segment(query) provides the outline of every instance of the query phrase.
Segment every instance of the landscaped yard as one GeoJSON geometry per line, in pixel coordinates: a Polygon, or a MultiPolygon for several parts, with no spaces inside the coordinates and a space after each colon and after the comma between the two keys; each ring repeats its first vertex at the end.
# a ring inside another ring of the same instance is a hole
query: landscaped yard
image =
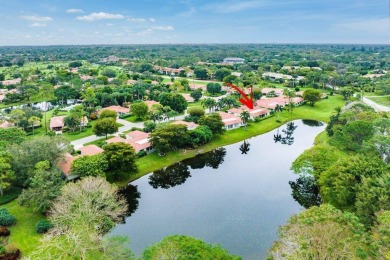
{"type": "Polygon", "coordinates": [[[44,218],[41,214],[33,212],[31,209],[25,207],[19,206],[17,202],[13,201],[1,207],[7,208],[10,213],[16,218],[17,222],[14,226],[10,227],[11,234],[9,238],[9,243],[15,247],[21,250],[22,254],[25,256],[34,251],[39,244],[39,239],[43,237],[36,232],[36,225],[39,220],[44,218]]]}
{"type": "MultiPolygon", "coordinates": [[[[137,164],[139,168],[139,172],[130,179],[130,181],[134,180],[148,173],[170,165],[181,160],[195,156],[198,153],[203,153],[214,149],[223,146],[241,141],[251,137],[259,135],[270,131],[286,123],[286,122],[298,119],[306,119],[317,120],[327,122],[331,114],[334,113],[334,108],[338,106],[342,107],[345,103],[341,96],[331,96],[327,99],[322,100],[313,107],[309,105],[304,105],[295,109],[292,113],[285,111],[282,112],[279,119],[280,123],[276,121],[275,117],[268,118],[256,123],[252,123],[248,126],[246,131],[242,128],[228,131],[224,134],[216,137],[212,142],[193,150],[182,150],[171,152],[164,156],[160,156],[156,153],[150,154],[137,160],[137,164]]],[[[122,185],[128,183],[129,179],[118,184],[122,185]]]]}

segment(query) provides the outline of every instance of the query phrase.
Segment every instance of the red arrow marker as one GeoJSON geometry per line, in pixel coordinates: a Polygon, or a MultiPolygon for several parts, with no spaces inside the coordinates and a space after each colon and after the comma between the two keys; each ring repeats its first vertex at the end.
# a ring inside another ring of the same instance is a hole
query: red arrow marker
{"type": "Polygon", "coordinates": [[[252,109],[254,108],[253,101],[253,87],[251,86],[250,98],[248,98],[246,94],[239,88],[231,83],[225,83],[229,86],[233,88],[240,93],[242,97],[239,100],[239,102],[246,106],[250,109],[252,109]]]}

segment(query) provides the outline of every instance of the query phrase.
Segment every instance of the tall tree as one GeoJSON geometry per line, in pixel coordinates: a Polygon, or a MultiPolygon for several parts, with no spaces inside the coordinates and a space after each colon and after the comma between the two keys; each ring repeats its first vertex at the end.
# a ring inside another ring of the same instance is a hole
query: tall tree
{"type": "Polygon", "coordinates": [[[105,118],[97,120],[92,130],[97,136],[105,136],[107,140],[107,138],[108,134],[112,134],[118,131],[118,125],[115,120],[116,119],[110,118],[105,118]]]}

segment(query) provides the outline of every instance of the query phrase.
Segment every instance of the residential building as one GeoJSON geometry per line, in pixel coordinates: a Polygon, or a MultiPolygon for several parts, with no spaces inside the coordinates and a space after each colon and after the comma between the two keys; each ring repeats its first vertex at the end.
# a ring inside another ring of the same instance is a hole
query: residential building
{"type": "Polygon", "coordinates": [[[270,110],[266,108],[263,108],[257,105],[252,109],[247,108],[249,107],[243,106],[242,106],[238,108],[232,108],[228,110],[228,112],[237,116],[241,116],[239,115],[244,111],[248,111],[249,114],[251,119],[258,117],[260,118],[268,116],[270,114],[270,110]]]}
{"type": "Polygon", "coordinates": [[[1,82],[3,86],[15,85],[20,84],[22,80],[21,78],[17,78],[17,79],[6,80],[2,81],[1,82]]]}
{"type": "Polygon", "coordinates": [[[102,153],[104,150],[101,148],[95,145],[88,145],[83,147],[82,147],[79,149],[81,153],[82,156],[87,155],[94,155],[102,153]]]}
{"type": "Polygon", "coordinates": [[[102,108],[102,110],[100,110],[100,114],[101,112],[101,111],[105,110],[109,110],[114,111],[119,115],[117,116],[121,115],[126,114],[130,112],[130,109],[128,108],[123,107],[119,106],[110,106],[108,107],[102,108]]]}
{"type": "Polygon", "coordinates": [[[231,64],[238,63],[244,63],[245,60],[241,58],[233,57],[228,57],[224,59],[223,62],[224,63],[233,63],[231,64]]]}
{"type": "Polygon", "coordinates": [[[50,130],[55,131],[62,131],[62,130],[64,126],[64,120],[66,116],[54,116],[56,117],[52,117],[50,121],[50,130]]]}
{"type": "Polygon", "coordinates": [[[236,115],[223,112],[219,112],[220,115],[224,124],[224,128],[227,130],[229,130],[237,128],[243,125],[242,120],[236,115]]]}
{"type": "Polygon", "coordinates": [[[134,148],[137,153],[141,151],[145,151],[148,152],[152,150],[152,146],[150,142],[149,141],[150,134],[137,130],[136,130],[126,134],[126,139],[129,144],[134,148]]]}

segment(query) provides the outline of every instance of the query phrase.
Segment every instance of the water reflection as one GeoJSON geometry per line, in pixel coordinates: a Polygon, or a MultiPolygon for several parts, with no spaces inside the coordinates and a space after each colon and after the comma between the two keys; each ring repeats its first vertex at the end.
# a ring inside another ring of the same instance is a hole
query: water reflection
{"type": "Polygon", "coordinates": [[[183,184],[191,175],[189,167],[192,169],[201,169],[207,166],[216,169],[224,162],[224,158],[226,155],[226,149],[222,147],[206,153],[197,155],[196,157],[188,159],[170,166],[154,172],[149,178],[149,184],[155,189],[159,188],[168,189],[175,186],[183,184]]]}
{"type": "Polygon", "coordinates": [[[294,122],[290,122],[286,124],[286,129],[283,129],[282,131],[284,135],[283,135],[279,133],[279,128],[277,129],[277,133],[278,134],[274,135],[274,139],[275,143],[277,143],[279,142],[284,145],[291,145],[294,143],[294,139],[293,134],[297,127],[298,127],[294,122]]]}
{"type": "Polygon", "coordinates": [[[128,206],[128,209],[125,215],[127,217],[132,215],[138,208],[139,202],[140,197],[141,199],[141,194],[138,190],[137,186],[131,185],[133,184],[128,184],[128,185],[120,189],[119,190],[118,192],[120,196],[121,196],[125,199],[128,206]]]}
{"type": "Polygon", "coordinates": [[[315,127],[323,126],[324,124],[323,122],[314,120],[302,120],[302,123],[305,125],[315,127]]]}
{"type": "Polygon", "coordinates": [[[241,145],[239,149],[241,152],[241,154],[247,154],[249,152],[250,148],[250,144],[245,140],[241,145]]]}
{"type": "Polygon", "coordinates": [[[160,170],[155,171],[149,178],[149,183],[152,187],[156,189],[159,188],[168,189],[175,186],[183,184],[191,175],[188,167],[185,163],[181,162],[180,162],[178,163],[177,163],[167,167],[160,170]]]}
{"type": "Polygon", "coordinates": [[[312,206],[316,206],[320,205],[322,201],[317,184],[313,176],[301,176],[295,181],[289,181],[290,186],[292,190],[292,197],[302,206],[306,208],[308,208],[312,206]]]}

